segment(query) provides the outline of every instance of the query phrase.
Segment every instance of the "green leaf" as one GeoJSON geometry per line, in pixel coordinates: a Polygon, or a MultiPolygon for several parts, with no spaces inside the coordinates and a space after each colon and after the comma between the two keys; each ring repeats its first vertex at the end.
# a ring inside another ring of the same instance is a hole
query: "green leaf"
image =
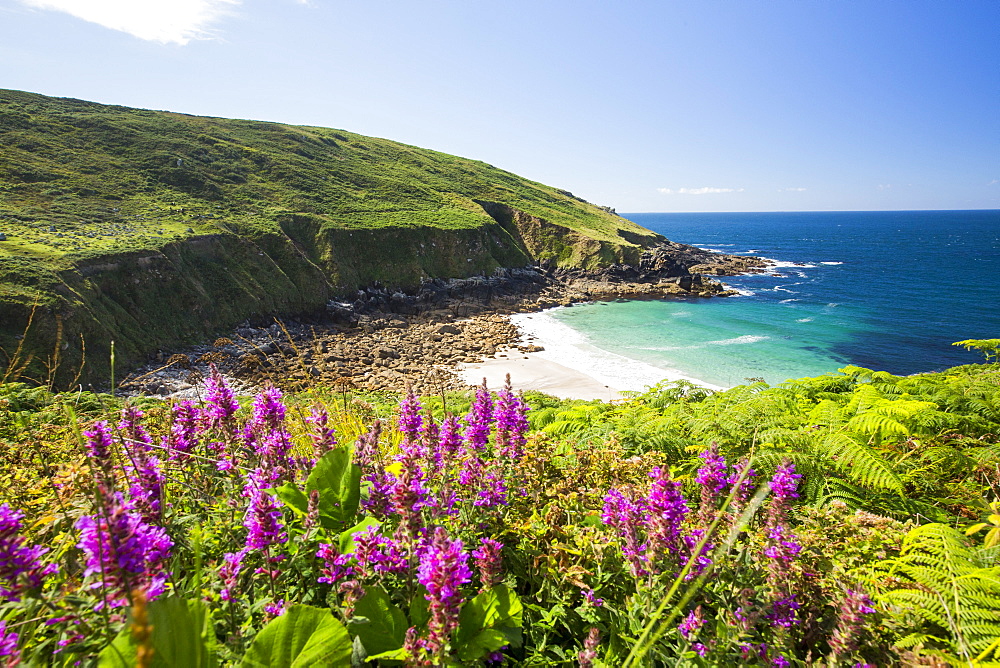
{"type": "Polygon", "coordinates": [[[377,520],[371,517],[365,517],[361,522],[340,534],[339,541],[339,549],[342,554],[347,554],[351,553],[356,549],[355,536],[372,526],[377,528],[381,525],[377,520]]]}
{"type": "Polygon", "coordinates": [[[497,585],[489,590],[482,592],[464,605],[461,610],[456,640],[458,658],[464,662],[474,661],[491,652],[498,650],[506,645],[520,646],[523,607],[518,597],[504,585],[497,585]]]}
{"type": "MultiPolygon", "coordinates": [[[[197,600],[187,600],[177,597],[169,597],[150,602],[147,606],[148,619],[152,629],[150,640],[153,650],[152,660],[149,665],[153,668],[169,668],[179,666],[194,668],[213,668],[218,665],[215,638],[210,614],[204,602],[197,600]]],[[[98,665],[103,668],[134,668],[137,664],[138,643],[132,634],[130,623],[99,656],[98,665]]]]}
{"type": "Polygon", "coordinates": [[[320,522],[325,528],[332,529],[340,528],[354,519],[360,503],[360,485],[361,471],[359,467],[351,462],[351,449],[342,447],[328,452],[320,458],[307,479],[305,494],[307,498],[314,490],[319,492],[319,506],[320,522]]]}
{"type": "Polygon", "coordinates": [[[308,666],[338,667],[351,665],[352,643],[344,626],[332,616],[330,610],[301,604],[292,606],[285,614],[273,620],[256,636],[240,665],[249,668],[304,668],[308,666]]]}
{"type": "Polygon", "coordinates": [[[307,514],[308,510],[308,498],[293,482],[286,482],[286,483],[272,490],[277,497],[289,507],[303,515],[307,514]]]}
{"type": "Polygon", "coordinates": [[[349,624],[349,631],[360,638],[368,655],[380,654],[402,648],[409,625],[405,614],[391,602],[389,596],[381,586],[367,587],[365,596],[358,601],[355,607],[355,617],[349,624]]]}

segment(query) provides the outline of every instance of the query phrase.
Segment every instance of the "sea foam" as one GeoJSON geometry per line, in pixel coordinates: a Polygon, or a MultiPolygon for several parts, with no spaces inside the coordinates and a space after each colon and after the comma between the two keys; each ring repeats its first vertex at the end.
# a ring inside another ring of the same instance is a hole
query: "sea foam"
{"type": "MultiPolygon", "coordinates": [[[[532,343],[542,346],[544,350],[533,354],[541,358],[575,370],[591,377],[612,388],[623,390],[641,391],[664,380],[685,380],[714,390],[722,388],[685,374],[675,369],[659,367],[605,350],[594,345],[582,334],[551,316],[548,311],[534,313],[514,314],[511,319],[525,337],[535,337],[532,343]]],[[[558,311],[563,307],[558,307],[549,311],[558,311]]]]}

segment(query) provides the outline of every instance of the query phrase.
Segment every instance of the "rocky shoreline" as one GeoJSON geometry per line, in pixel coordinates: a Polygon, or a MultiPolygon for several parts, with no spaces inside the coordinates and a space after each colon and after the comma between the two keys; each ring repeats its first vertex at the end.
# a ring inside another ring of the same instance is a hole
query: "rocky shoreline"
{"type": "Polygon", "coordinates": [[[120,386],[124,393],[178,398],[196,395],[212,363],[247,392],[270,383],[290,392],[321,384],[338,389],[401,391],[409,385],[418,393],[428,394],[468,387],[456,373],[458,364],[479,362],[489,357],[519,356],[539,349],[529,341],[520,341],[518,329],[507,319],[509,314],[595,301],[725,296],[735,294],[704,274],[725,275],[764,271],[766,262],[758,258],[720,255],[702,251],[706,257],[685,257],[686,263],[677,264],[676,253],[648,253],[637,266],[618,265],[596,272],[554,270],[537,267],[499,270],[490,277],[427,280],[415,294],[391,291],[377,285],[358,291],[353,300],[330,301],[325,313],[310,318],[248,322],[210,346],[201,346],[176,354],[160,353],[152,363],[128,376],[120,386]]]}

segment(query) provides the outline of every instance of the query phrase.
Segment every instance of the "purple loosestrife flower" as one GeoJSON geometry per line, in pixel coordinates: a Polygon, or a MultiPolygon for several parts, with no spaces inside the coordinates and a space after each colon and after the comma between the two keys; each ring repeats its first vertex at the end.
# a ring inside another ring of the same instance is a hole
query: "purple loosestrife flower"
{"type": "Polygon", "coordinates": [[[362,481],[369,484],[367,497],[361,499],[361,505],[365,512],[379,519],[385,518],[389,513],[394,511],[391,495],[396,483],[396,478],[385,470],[379,469],[363,475],[362,481]]]}
{"type": "Polygon", "coordinates": [[[477,487],[479,482],[484,474],[485,464],[484,460],[476,454],[472,454],[462,462],[461,469],[459,473],[459,482],[462,486],[473,488],[477,487]]]}
{"type": "Polygon", "coordinates": [[[451,634],[457,627],[460,607],[464,599],[460,588],[470,581],[472,574],[467,564],[468,556],[463,550],[463,542],[459,539],[450,540],[444,527],[436,527],[432,541],[424,547],[419,555],[420,560],[417,572],[417,580],[425,587],[429,618],[427,623],[428,635],[425,646],[432,657],[440,660],[448,644],[451,634]]]}
{"type": "Polygon", "coordinates": [[[579,668],[592,668],[593,663],[597,656],[597,648],[600,638],[599,630],[595,627],[591,627],[584,642],[583,648],[578,654],[579,668]]]}
{"type": "Polygon", "coordinates": [[[696,481],[701,487],[701,500],[698,518],[701,525],[707,527],[712,521],[720,498],[724,497],[733,481],[728,474],[728,468],[724,458],[718,452],[718,445],[713,443],[709,449],[701,453],[699,457],[705,460],[704,465],[697,470],[696,481]]]}
{"type": "Polygon", "coordinates": [[[405,443],[415,444],[419,442],[419,433],[423,424],[423,419],[420,413],[423,407],[410,386],[407,389],[407,395],[400,404],[400,411],[398,423],[398,427],[403,434],[405,443]]]}
{"type": "Polygon", "coordinates": [[[508,504],[508,492],[505,479],[499,470],[495,462],[491,462],[484,475],[479,478],[479,489],[477,497],[472,504],[478,507],[490,508],[508,504]]]}
{"type": "Polygon", "coordinates": [[[340,553],[336,546],[325,543],[321,543],[317,552],[316,556],[324,562],[321,568],[323,575],[317,580],[322,583],[335,584],[341,580],[354,574],[354,568],[350,565],[351,555],[340,553]]]}
{"type": "Polygon", "coordinates": [[[99,421],[94,424],[92,429],[82,433],[86,439],[87,453],[92,465],[101,472],[104,481],[110,481],[112,477],[112,441],[107,421],[99,421]]]}
{"type": "Polygon", "coordinates": [[[98,580],[91,585],[90,589],[102,589],[106,599],[98,605],[97,609],[103,608],[105,604],[115,607],[128,605],[128,593],[137,588],[145,592],[147,599],[153,600],[164,591],[168,575],[163,569],[168,560],[173,543],[162,528],[147,524],[141,515],[122,499],[119,493],[108,499],[103,512],[92,516],[82,516],[74,525],[82,532],[78,546],[86,555],[85,577],[96,576],[98,580]]]}
{"type": "Polygon", "coordinates": [[[461,448],[463,437],[461,426],[458,420],[453,416],[448,416],[443,421],[440,428],[439,439],[439,446],[435,455],[436,457],[435,462],[438,467],[443,468],[449,466],[452,461],[457,457],[461,448]]]}
{"type": "Polygon", "coordinates": [[[472,455],[484,453],[488,443],[493,415],[493,403],[484,377],[483,384],[476,389],[476,396],[470,411],[465,418],[467,426],[465,432],[468,453],[472,455]]]}
{"type": "Polygon", "coordinates": [[[771,531],[769,535],[770,544],[764,551],[765,556],[778,562],[784,567],[789,566],[802,549],[801,545],[796,541],[796,537],[792,534],[782,525],[777,525],[771,531]]]}
{"type": "Polygon", "coordinates": [[[797,616],[797,610],[802,606],[795,600],[796,594],[792,594],[778,599],[772,602],[771,610],[765,617],[773,627],[788,628],[798,623],[797,616]]]}
{"type": "Polygon", "coordinates": [[[272,545],[283,543],[287,541],[287,535],[284,530],[284,526],[281,521],[282,515],[277,499],[265,490],[271,487],[272,482],[268,480],[264,471],[258,468],[249,474],[243,495],[249,496],[250,502],[244,518],[244,525],[248,530],[246,545],[248,548],[265,551],[272,545]]]}
{"type": "Polygon", "coordinates": [[[440,445],[440,427],[432,417],[428,416],[424,421],[420,431],[420,454],[426,461],[430,470],[439,470],[441,467],[439,463],[443,459],[439,451],[440,445]]]}
{"type": "Polygon", "coordinates": [[[629,563],[634,576],[638,578],[647,574],[645,553],[647,545],[640,542],[640,537],[638,531],[640,527],[646,526],[649,512],[643,500],[637,500],[625,495],[617,489],[611,489],[605,497],[601,520],[606,524],[616,529],[623,542],[621,547],[624,556],[629,563]]]}
{"type": "Polygon", "coordinates": [[[394,482],[390,497],[394,511],[400,518],[395,537],[407,548],[411,547],[423,526],[422,509],[429,506],[430,493],[425,485],[425,478],[414,453],[404,450],[396,460],[402,465],[398,476],[394,482]]]}
{"type": "Polygon", "coordinates": [[[681,634],[685,639],[689,639],[698,632],[704,623],[703,613],[700,604],[696,609],[692,610],[688,614],[678,627],[681,634]]]}
{"type": "Polygon", "coordinates": [[[502,542],[489,538],[482,538],[480,547],[476,549],[472,553],[479,575],[481,586],[484,591],[501,582],[503,578],[502,573],[502,560],[501,553],[503,546],[502,542]]]}
{"type": "Polygon", "coordinates": [[[0,621],[0,659],[4,668],[12,668],[21,665],[21,653],[17,645],[19,638],[18,634],[12,631],[7,632],[7,621],[0,621]]]}
{"type": "Polygon", "coordinates": [[[264,606],[264,611],[267,617],[273,618],[278,617],[284,614],[288,605],[284,599],[279,599],[264,606]]]}
{"type": "Polygon", "coordinates": [[[519,460],[523,455],[523,449],[526,442],[525,435],[529,426],[526,416],[529,407],[518,397],[513,394],[509,374],[507,374],[504,388],[498,393],[495,413],[497,433],[497,443],[499,447],[499,456],[515,461],[519,460]]]}
{"type": "Polygon", "coordinates": [[[594,607],[602,607],[604,603],[604,599],[596,597],[596,592],[592,589],[584,589],[583,592],[584,599],[591,605],[594,607]]]}
{"type": "Polygon", "coordinates": [[[355,535],[355,542],[356,548],[353,554],[357,564],[359,575],[365,577],[374,577],[382,574],[395,573],[406,573],[410,568],[404,551],[396,541],[379,534],[377,529],[373,526],[355,535]]]}
{"type": "Polygon", "coordinates": [[[681,533],[681,526],[689,510],[681,491],[681,483],[670,478],[667,470],[656,466],[648,473],[652,480],[648,501],[648,526],[650,557],[655,563],[666,556],[674,568],[684,561],[686,549],[682,542],[681,533]]]}
{"type": "Polygon", "coordinates": [[[242,568],[242,562],[248,552],[248,548],[245,547],[239,551],[234,553],[225,553],[223,556],[223,564],[219,566],[219,576],[223,586],[219,597],[226,602],[234,600],[233,593],[237,586],[242,568]]]}
{"type": "Polygon", "coordinates": [[[335,432],[329,425],[329,417],[328,413],[324,407],[320,405],[316,405],[311,409],[311,413],[306,419],[307,422],[313,425],[314,429],[310,431],[310,436],[313,443],[314,455],[316,460],[320,459],[325,453],[336,447],[337,443],[335,432]]]}
{"type": "Polygon", "coordinates": [[[26,544],[26,539],[20,535],[24,513],[12,510],[6,502],[0,506],[0,598],[7,601],[19,601],[23,592],[38,588],[42,585],[44,577],[52,574],[58,569],[55,564],[43,566],[40,559],[48,550],[40,546],[30,546],[26,544]]]}
{"type": "Polygon", "coordinates": [[[354,452],[354,462],[360,466],[363,470],[367,470],[375,463],[378,453],[379,440],[381,435],[382,427],[381,421],[376,419],[367,433],[359,437],[355,443],[354,452]]]}
{"type": "Polygon", "coordinates": [[[190,401],[183,401],[172,406],[172,422],[169,434],[163,438],[163,444],[168,453],[169,458],[184,462],[190,460],[190,453],[194,451],[199,441],[199,426],[200,410],[190,401]]]}
{"type": "Polygon", "coordinates": [[[848,589],[840,606],[837,625],[829,642],[834,656],[839,657],[858,650],[860,637],[864,627],[864,615],[876,613],[871,600],[865,593],[848,589]]]}
{"type": "Polygon", "coordinates": [[[803,476],[795,473],[795,467],[793,462],[785,460],[778,468],[770,483],[772,494],[776,499],[786,500],[798,498],[796,490],[799,480],[803,476]]]}
{"type": "Polygon", "coordinates": [[[791,665],[787,658],[780,654],[776,654],[771,660],[770,665],[774,668],[787,668],[791,665]]]}
{"type": "Polygon", "coordinates": [[[144,417],[144,413],[140,410],[131,406],[126,406],[121,413],[122,418],[118,425],[118,429],[123,437],[133,450],[148,452],[151,450],[151,441],[147,431],[142,426],[140,421],[144,417]]]}
{"type": "Polygon", "coordinates": [[[210,366],[210,375],[205,381],[206,394],[205,398],[206,408],[204,413],[211,428],[220,429],[229,435],[233,435],[234,421],[233,417],[239,408],[234,394],[216,367],[213,362],[210,366]]]}
{"type": "MultiPolygon", "coordinates": [[[[708,556],[714,548],[714,544],[707,541],[694,561],[690,570],[685,579],[690,580],[699,575],[709,566],[713,563],[712,559],[708,556]]],[[[704,529],[692,529],[691,532],[683,537],[689,555],[693,553],[704,535],[704,529]]]]}

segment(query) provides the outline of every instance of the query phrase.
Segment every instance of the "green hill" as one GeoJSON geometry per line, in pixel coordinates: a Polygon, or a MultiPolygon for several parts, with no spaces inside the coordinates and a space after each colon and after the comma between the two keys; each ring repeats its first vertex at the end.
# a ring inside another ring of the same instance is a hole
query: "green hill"
{"type": "Polygon", "coordinates": [[[119,364],[131,364],[154,350],[204,338],[255,314],[299,313],[322,307],[329,298],[378,281],[390,287],[413,289],[425,278],[470,276],[537,262],[563,268],[597,269],[616,264],[637,264],[642,250],[664,245],[664,238],[562,190],[536,183],[484,163],[339,130],[148,111],[6,90],[0,92],[0,342],[6,356],[0,362],[34,360],[35,376],[52,374],[37,365],[60,363],[62,375],[86,357],[85,378],[105,378],[110,340],[115,339],[119,364]]]}

